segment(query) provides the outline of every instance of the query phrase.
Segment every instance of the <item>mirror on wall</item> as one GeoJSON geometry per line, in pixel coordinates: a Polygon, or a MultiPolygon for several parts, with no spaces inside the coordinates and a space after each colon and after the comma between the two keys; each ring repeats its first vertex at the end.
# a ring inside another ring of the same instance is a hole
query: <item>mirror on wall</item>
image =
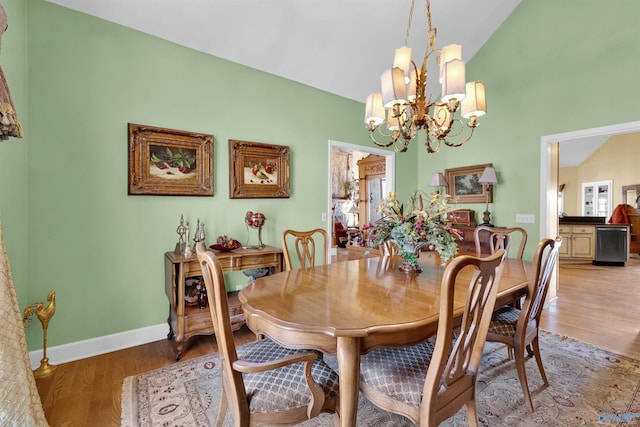
{"type": "Polygon", "coordinates": [[[380,219],[381,215],[376,211],[377,207],[388,192],[387,193],[386,186],[386,178],[382,177],[382,178],[367,179],[367,186],[369,190],[368,217],[368,223],[374,223],[380,219]]]}
{"type": "Polygon", "coordinates": [[[640,201],[640,184],[638,185],[630,185],[622,187],[622,203],[627,204],[631,206],[635,209],[639,209],[640,201]]]}

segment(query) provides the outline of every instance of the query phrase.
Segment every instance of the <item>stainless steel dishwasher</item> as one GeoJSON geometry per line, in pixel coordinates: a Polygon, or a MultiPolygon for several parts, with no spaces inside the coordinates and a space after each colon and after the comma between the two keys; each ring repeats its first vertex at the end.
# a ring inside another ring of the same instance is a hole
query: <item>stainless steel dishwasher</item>
{"type": "Polygon", "coordinates": [[[628,258],[628,227],[624,226],[596,226],[595,254],[594,265],[611,265],[624,266],[628,258]]]}

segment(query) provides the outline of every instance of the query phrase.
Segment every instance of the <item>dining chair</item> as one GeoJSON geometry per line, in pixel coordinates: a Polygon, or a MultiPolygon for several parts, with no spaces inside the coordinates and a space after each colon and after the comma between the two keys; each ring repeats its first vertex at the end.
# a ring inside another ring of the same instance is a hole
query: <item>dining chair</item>
{"type": "Polygon", "coordinates": [[[336,373],[313,351],[287,349],[269,339],[258,340],[238,347],[235,346],[229,314],[226,286],[221,264],[213,252],[207,250],[202,241],[196,244],[196,253],[201,269],[207,293],[212,321],[219,352],[222,375],[222,393],[220,406],[216,421],[216,426],[221,426],[228,408],[230,406],[235,426],[272,425],[289,425],[310,419],[322,412],[336,413],[336,406],[338,401],[339,379],[336,373]]]}
{"type": "Polygon", "coordinates": [[[291,257],[294,249],[301,268],[314,267],[316,262],[316,245],[322,247],[322,263],[326,264],[330,263],[329,254],[327,248],[328,237],[327,233],[324,229],[318,228],[307,231],[285,230],[282,235],[282,246],[285,264],[285,268],[288,272],[293,269],[291,257]]]}
{"type": "Polygon", "coordinates": [[[509,256],[509,251],[514,235],[519,234],[520,236],[519,240],[520,242],[516,256],[517,259],[522,259],[527,239],[527,231],[520,227],[504,228],[481,225],[474,228],[474,237],[476,256],[481,256],[481,244],[483,240],[483,235],[488,236],[488,240],[491,254],[495,253],[499,249],[505,249],[505,256],[509,256]]]}
{"type": "Polygon", "coordinates": [[[387,240],[379,244],[379,249],[381,257],[391,257],[398,256],[400,253],[399,247],[397,243],[391,240],[387,240]]]}
{"type": "Polygon", "coordinates": [[[503,250],[499,250],[496,254],[483,258],[464,255],[454,258],[446,267],[441,283],[439,317],[435,345],[432,338],[410,347],[377,349],[361,357],[360,391],[374,404],[387,411],[403,415],[419,426],[436,426],[456,413],[465,404],[470,426],[477,426],[475,395],[476,380],[486,336],[494,306],[502,270],[503,250]],[[454,305],[457,310],[462,299],[466,299],[458,335],[453,337],[454,325],[458,325],[459,317],[454,318],[454,305]],[[456,280],[465,282],[456,286],[456,280]],[[463,291],[466,296],[457,295],[463,291]]]}
{"type": "Polygon", "coordinates": [[[525,365],[525,357],[524,352],[526,348],[529,357],[534,356],[544,384],[549,385],[542,363],[540,352],[538,335],[540,318],[553,271],[557,260],[559,248],[562,243],[562,236],[555,239],[545,238],[540,241],[535,251],[532,269],[527,292],[521,309],[510,306],[501,307],[495,311],[492,317],[487,336],[487,341],[505,343],[509,350],[509,355],[514,354],[516,367],[526,403],[530,411],[534,411],[527,380],[525,365]]]}

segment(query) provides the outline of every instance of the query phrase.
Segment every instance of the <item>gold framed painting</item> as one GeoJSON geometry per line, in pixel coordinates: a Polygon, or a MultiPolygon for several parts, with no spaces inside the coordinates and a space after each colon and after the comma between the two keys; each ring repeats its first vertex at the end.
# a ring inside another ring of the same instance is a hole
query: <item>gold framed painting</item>
{"type": "Polygon", "coordinates": [[[491,187],[487,190],[486,187],[478,182],[485,168],[493,165],[492,163],[484,164],[455,168],[445,169],[445,176],[447,183],[447,192],[451,197],[448,203],[484,203],[486,199],[487,191],[489,196],[489,203],[493,202],[491,187]]]}
{"type": "Polygon", "coordinates": [[[229,140],[230,192],[230,198],[290,198],[290,147],[277,145],[235,140],[229,140]]]}
{"type": "Polygon", "coordinates": [[[128,195],[168,195],[191,196],[213,196],[213,139],[212,135],[155,127],[138,124],[128,123],[128,195]]]}

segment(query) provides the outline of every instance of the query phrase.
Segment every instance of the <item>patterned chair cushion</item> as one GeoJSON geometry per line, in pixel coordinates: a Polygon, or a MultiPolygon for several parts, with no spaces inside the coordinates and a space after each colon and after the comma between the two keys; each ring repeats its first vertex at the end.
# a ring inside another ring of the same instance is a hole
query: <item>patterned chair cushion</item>
{"type": "Polygon", "coordinates": [[[434,345],[430,339],[414,346],[405,348],[381,348],[361,357],[361,381],[382,393],[396,400],[412,406],[419,407],[422,397],[422,393],[428,367],[433,354],[434,345]]]}
{"type": "Polygon", "coordinates": [[[489,333],[491,333],[506,336],[515,336],[516,326],[521,311],[515,307],[506,306],[494,311],[489,328],[489,333]]]}
{"type": "MultiPolygon", "coordinates": [[[[310,391],[304,378],[304,364],[300,362],[264,372],[243,374],[250,409],[252,413],[278,412],[308,405],[310,398],[310,391]]],[[[272,361],[284,357],[309,351],[287,349],[268,339],[263,339],[238,347],[237,352],[239,359],[259,363],[272,361]]],[[[335,398],[338,394],[338,375],[325,363],[321,359],[313,362],[312,377],[325,392],[326,398],[335,398]]]]}

